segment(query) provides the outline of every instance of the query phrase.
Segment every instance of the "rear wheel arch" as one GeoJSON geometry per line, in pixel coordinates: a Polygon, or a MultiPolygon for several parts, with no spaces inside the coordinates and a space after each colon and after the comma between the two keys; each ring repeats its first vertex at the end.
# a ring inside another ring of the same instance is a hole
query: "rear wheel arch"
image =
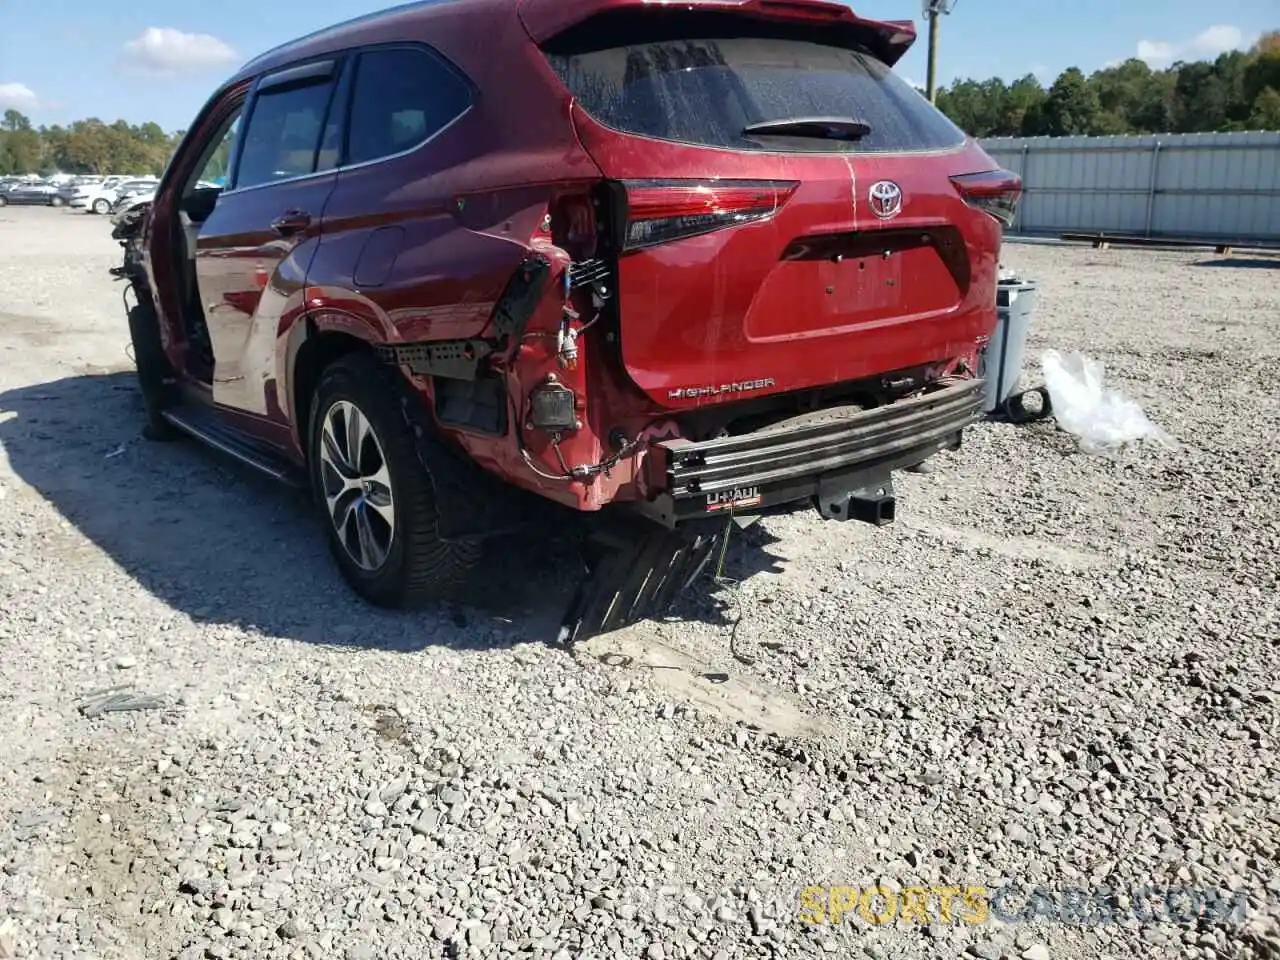
{"type": "Polygon", "coordinates": [[[320,328],[313,319],[308,318],[298,325],[302,335],[292,347],[289,378],[292,425],[297,437],[299,448],[305,457],[309,456],[309,428],[312,404],[316,387],[325,369],[345,356],[358,352],[373,353],[373,343],[349,333],[320,328]]]}

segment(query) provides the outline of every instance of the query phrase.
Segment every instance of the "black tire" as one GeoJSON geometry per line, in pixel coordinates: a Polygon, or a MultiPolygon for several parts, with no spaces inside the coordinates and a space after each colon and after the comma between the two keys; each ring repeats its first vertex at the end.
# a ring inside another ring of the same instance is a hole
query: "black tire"
{"type": "Polygon", "coordinates": [[[104,199],[98,198],[91,204],[91,212],[98,215],[107,215],[110,211],[110,202],[104,199]]]}
{"type": "Polygon", "coordinates": [[[0,194],[0,207],[8,206],[8,201],[6,197],[0,194]]]}
{"type": "Polygon", "coordinates": [[[313,396],[308,432],[309,470],[313,494],[319,510],[331,551],[345,579],[357,593],[375,606],[403,609],[456,598],[481,557],[481,545],[478,541],[441,539],[438,532],[438,508],[432,479],[418,452],[414,431],[401,412],[398,389],[391,379],[394,374],[367,353],[353,353],[340,358],[323,370],[313,396]],[[374,570],[364,570],[349,553],[329,512],[322,479],[321,432],[326,417],[340,401],[354,405],[372,429],[389,476],[393,506],[392,538],[384,561],[374,570]]]}
{"type": "Polygon", "coordinates": [[[165,441],[176,439],[180,432],[162,416],[162,412],[170,399],[172,371],[160,337],[158,319],[152,306],[144,300],[128,310],[128,323],[136,370],[146,416],[143,434],[148,440],[165,441]]]}
{"type": "Polygon", "coordinates": [[[55,196],[50,199],[50,205],[56,208],[63,206],[65,201],[61,197],[55,196]]]}

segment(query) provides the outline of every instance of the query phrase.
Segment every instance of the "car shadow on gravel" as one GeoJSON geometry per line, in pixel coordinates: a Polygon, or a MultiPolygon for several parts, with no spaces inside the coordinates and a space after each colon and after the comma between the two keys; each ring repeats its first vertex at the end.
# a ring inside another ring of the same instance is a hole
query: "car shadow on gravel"
{"type": "MultiPolygon", "coordinates": [[[[86,374],[0,393],[0,442],[13,472],[52,505],[72,525],[157,599],[196,622],[225,625],[311,643],[410,651],[436,645],[468,650],[501,647],[529,641],[552,643],[582,564],[576,543],[564,530],[540,529],[493,541],[472,588],[459,604],[406,613],[377,610],[347,589],[330,557],[311,505],[301,493],[282,487],[192,441],[157,444],[141,439],[142,405],[133,371],[89,369],[86,374]]],[[[732,539],[722,573],[733,581],[779,568],[780,559],[766,549],[773,538],[757,526],[732,539]]],[[[673,616],[719,624],[732,623],[732,615],[705,585],[679,604],[673,616]]],[[[25,531],[35,550],[74,553],[81,548],[44,528],[25,531]]]]}

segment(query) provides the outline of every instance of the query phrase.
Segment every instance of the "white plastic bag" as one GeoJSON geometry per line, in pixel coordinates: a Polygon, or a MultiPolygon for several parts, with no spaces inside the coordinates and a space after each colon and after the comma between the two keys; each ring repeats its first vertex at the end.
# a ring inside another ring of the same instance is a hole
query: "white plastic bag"
{"type": "Polygon", "coordinates": [[[1176,446],[1172,438],[1146,416],[1138,404],[1115,390],[1103,388],[1103,364],[1075,351],[1065,356],[1055,350],[1046,350],[1042,356],[1041,365],[1056,421],[1060,427],[1078,438],[1080,447],[1087,452],[1097,454],[1112,454],[1128,443],[1149,438],[1170,449],[1176,446]]]}

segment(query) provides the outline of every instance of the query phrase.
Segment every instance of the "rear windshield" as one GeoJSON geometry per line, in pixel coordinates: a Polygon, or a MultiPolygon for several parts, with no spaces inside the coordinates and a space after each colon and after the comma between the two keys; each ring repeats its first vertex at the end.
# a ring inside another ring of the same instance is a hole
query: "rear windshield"
{"type": "Polygon", "coordinates": [[[596,120],[614,129],[658,139],[739,150],[874,153],[937,150],[961,145],[965,135],[913,88],[867,51],[791,37],[733,35],[665,38],[592,49],[547,49],[547,57],[569,90],[596,120]],[[832,117],[859,120],[871,129],[857,141],[743,133],[749,124],[805,117],[832,117]]]}

